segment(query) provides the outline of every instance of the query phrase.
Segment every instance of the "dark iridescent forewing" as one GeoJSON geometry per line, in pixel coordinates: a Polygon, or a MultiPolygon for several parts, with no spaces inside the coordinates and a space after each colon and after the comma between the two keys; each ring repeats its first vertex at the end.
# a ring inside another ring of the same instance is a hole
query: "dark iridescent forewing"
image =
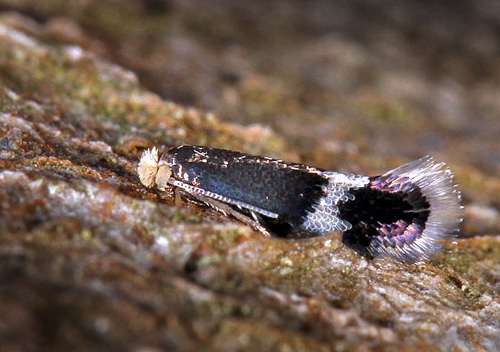
{"type": "MultiPolygon", "coordinates": [[[[286,236],[294,230],[299,230],[310,215],[316,212],[315,207],[320,207],[320,200],[326,196],[331,196],[332,188],[322,170],[297,164],[286,163],[282,161],[269,158],[252,156],[236,152],[202,147],[181,146],[165,153],[162,157],[170,166],[174,176],[171,184],[180,187],[192,194],[202,194],[207,197],[232,205],[234,210],[239,211],[261,223],[272,232],[278,235],[286,236]]],[[[332,208],[334,203],[330,201],[321,205],[332,208]]]]}

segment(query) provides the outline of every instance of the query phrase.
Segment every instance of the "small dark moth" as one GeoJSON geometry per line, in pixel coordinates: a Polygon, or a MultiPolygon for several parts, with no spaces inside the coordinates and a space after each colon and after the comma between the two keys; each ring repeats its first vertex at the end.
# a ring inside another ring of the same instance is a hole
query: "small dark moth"
{"type": "Polygon", "coordinates": [[[267,235],[301,238],[321,235],[335,231],[343,231],[343,243],[361,255],[371,258],[386,255],[401,261],[412,263],[428,259],[441,248],[437,242],[448,239],[457,233],[461,219],[460,194],[453,183],[451,171],[441,163],[435,163],[433,157],[427,156],[375,177],[344,174],[266,157],[254,156],[233,151],[197,146],[178,146],[160,154],[155,147],[143,153],[137,170],[141,181],[147,187],[156,187],[163,191],[169,186],[177,187],[188,197],[212,207],[226,215],[230,215],[267,235]]]}

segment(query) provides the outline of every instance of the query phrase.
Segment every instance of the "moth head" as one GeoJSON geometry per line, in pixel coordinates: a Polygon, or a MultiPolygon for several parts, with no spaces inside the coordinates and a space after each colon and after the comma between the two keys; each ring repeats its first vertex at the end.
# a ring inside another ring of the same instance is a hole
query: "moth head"
{"type": "Polygon", "coordinates": [[[149,188],[155,186],[160,189],[164,189],[171,175],[171,171],[168,165],[161,160],[159,152],[157,148],[153,146],[153,148],[147,150],[142,154],[137,170],[141,183],[145,186],[149,188]]]}

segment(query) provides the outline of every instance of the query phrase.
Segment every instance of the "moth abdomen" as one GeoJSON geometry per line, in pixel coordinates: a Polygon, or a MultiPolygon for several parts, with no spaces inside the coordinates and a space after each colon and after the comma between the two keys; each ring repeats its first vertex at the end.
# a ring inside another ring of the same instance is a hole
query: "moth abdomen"
{"type": "Polygon", "coordinates": [[[308,237],[321,235],[338,230],[343,232],[343,242],[358,253],[368,257],[387,255],[402,261],[413,262],[428,258],[440,248],[436,241],[449,238],[457,231],[461,218],[460,194],[453,185],[451,172],[430,157],[426,157],[393,170],[379,177],[371,177],[360,175],[348,175],[266,157],[255,156],[233,151],[196,146],[178,146],[160,154],[156,148],[144,153],[139,164],[138,170],[141,181],[147,187],[155,186],[162,190],[168,185],[180,188],[185,194],[243,222],[264,233],[285,237],[308,237]]]}

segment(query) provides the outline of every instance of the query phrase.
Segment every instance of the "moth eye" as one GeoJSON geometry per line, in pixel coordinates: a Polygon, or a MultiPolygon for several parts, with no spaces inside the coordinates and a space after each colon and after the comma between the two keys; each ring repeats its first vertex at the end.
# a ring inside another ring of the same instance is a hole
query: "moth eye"
{"type": "Polygon", "coordinates": [[[161,190],[163,190],[167,184],[168,180],[169,180],[172,173],[170,168],[168,165],[164,164],[163,165],[159,165],[158,170],[156,174],[155,181],[156,187],[161,190]]]}

